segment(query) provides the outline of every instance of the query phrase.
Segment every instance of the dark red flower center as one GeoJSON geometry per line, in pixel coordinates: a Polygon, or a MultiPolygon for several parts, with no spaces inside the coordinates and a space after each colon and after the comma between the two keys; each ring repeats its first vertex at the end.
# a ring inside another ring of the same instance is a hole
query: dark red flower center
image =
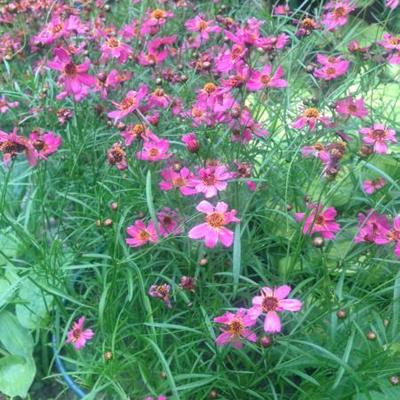
{"type": "Polygon", "coordinates": [[[263,298],[262,305],[263,312],[266,312],[275,311],[279,303],[278,299],[276,297],[266,296],[263,298]]]}

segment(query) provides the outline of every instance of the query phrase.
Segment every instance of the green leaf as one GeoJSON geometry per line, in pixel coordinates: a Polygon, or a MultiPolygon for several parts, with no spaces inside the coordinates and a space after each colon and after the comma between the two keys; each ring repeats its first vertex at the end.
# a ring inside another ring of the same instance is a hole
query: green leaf
{"type": "Polygon", "coordinates": [[[233,273],[234,291],[234,295],[236,294],[238,286],[240,274],[241,272],[241,234],[240,223],[238,223],[235,228],[234,238],[233,249],[233,273]]]}
{"type": "Polygon", "coordinates": [[[151,183],[152,181],[151,172],[152,171],[148,170],[146,178],[146,191],[145,189],[146,195],[146,200],[149,213],[154,224],[157,232],[159,234],[158,222],[155,211],[153,200],[152,189],[151,183]]]}
{"type": "Polygon", "coordinates": [[[34,329],[40,326],[43,319],[47,316],[48,306],[52,301],[52,296],[44,294],[37,285],[28,280],[24,280],[20,287],[19,294],[23,304],[16,304],[16,315],[21,325],[29,329],[34,329]]]}
{"type": "Polygon", "coordinates": [[[13,397],[18,396],[25,398],[33,381],[36,371],[34,360],[30,357],[25,358],[17,355],[9,355],[0,359],[0,392],[8,396],[13,397]]]}
{"type": "Polygon", "coordinates": [[[32,353],[34,345],[32,337],[28,330],[24,328],[13,314],[5,310],[0,312],[0,340],[4,347],[9,353],[13,355],[17,355],[25,357],[30,357],[32,353]]]}

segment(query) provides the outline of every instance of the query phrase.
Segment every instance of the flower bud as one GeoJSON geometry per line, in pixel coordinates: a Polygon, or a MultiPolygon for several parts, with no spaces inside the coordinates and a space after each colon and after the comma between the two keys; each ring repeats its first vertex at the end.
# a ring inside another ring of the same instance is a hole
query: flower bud
{"type": "Polygon", "coordinates": [[[347,315],[346,311],[343,309],[339,309],[341,310],[338,310],[336,314],[339,319],[345,319],[347,315]]]}

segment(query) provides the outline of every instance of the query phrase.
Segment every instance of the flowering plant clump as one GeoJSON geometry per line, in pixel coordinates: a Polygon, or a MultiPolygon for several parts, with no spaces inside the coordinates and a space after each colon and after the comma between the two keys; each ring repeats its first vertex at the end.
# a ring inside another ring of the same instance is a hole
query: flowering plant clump
{"type": "Polygon", "coordinates": [[[395,399],[400,398],[399,320],[400,300],[400,89],[400,1],[328,0],[323,2],[214,0],[59,0],[13,0],[0,3],[0,244],[0,397],[43,399],[80,397],[98,399],[178,400],[205,399],[395,399]]]}

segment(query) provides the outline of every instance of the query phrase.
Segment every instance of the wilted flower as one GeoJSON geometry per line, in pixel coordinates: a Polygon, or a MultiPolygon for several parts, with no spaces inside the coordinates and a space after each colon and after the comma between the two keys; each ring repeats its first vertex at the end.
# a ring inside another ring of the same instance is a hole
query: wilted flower
{"type": "Polygon", "coordinates": [[[156,298],[160,298],[165,304],[168,308],[172,307],[169,296],[170,290],[170,285],[166,284],[161,284],[163,285],[152,285],[149,290],[148,294],[152,297],[156,298]]]}

